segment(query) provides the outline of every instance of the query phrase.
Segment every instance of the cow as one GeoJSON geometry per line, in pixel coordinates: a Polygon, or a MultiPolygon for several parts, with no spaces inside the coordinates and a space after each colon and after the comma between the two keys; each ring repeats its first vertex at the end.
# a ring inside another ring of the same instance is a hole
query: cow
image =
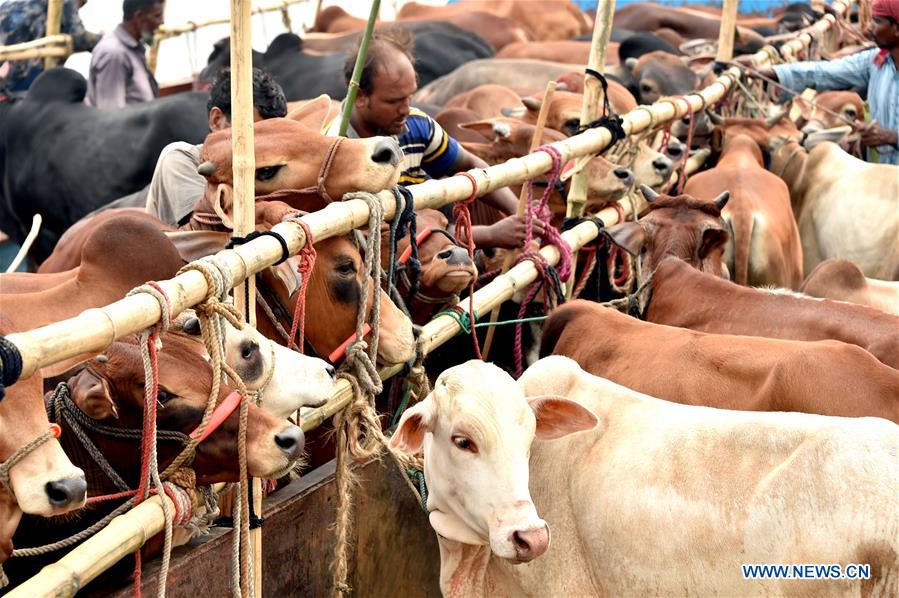
{"type": "Polygon", "coordinates": [[[699,199],[710,200],[731,189],[730,199],[722,211],[722,216],[731,232],[725,253],[725,263],[733,281],[744,286],[774,286],[797,290],[802,281],[802,248],[798,230],[791,208],[789,190],[781,179],[764,169],[762,153],[752,139],[744,134],[728,138],[716,167],[693,175],[682,191],[699,199]]]}
{"type": "MultiPolygon", "coordinates": [[[[431,396],[405,412],[390,442],[394,449],[408,454],[423,449],[429,520],[437,535],[441,558],[440,584],[444,596],[573,595],[764,595],[789,593],[796,586],[781,580],[746,581],[740,563],[806,563],[810,554],[823,563],[870,563],[872,579],[845,582],[881,595],[896,593],[898,515],[893,497],[899,489],[896,424],[877,418],[835,418],[804,414],[773,414],[719,410],[667,403],[581,371],[573,361],[557,356],[542,360],[529,368],[517,383],[490,364],[470,362],[443,373],[431,396]],[[832,525],[819,527],[822,511],[832,525]],[[696,543],[704,535],[714,535],[715,541],[696,543]]],[[[802,590],[828,591],[835,581],[803,583],[802,590]]]]}
{"type": "Polygon", "coordinates": [[[157,157],[164,146],[174,141],[201,142],[208,132],[205,93],[183,93],[117,110],[99,110],[78,102],[56,99],[57,89],[78,81],[85,85],[82,75],[68,69],[50,69],[37,78],[26,98],[9,106],[2,115],[3,129],[0,169],[3,184],[0,196],[0,228],[16,242],[21,243],[30,229],[33,215],[39,213],[43,216],[43,225],[30,254],[38,263],[47,257],[61,234],[85,214],[113,200],[143,188],[150,182],[157,157]]]}
{"type": "Polygon", "coordinates": [[[624,69],[620,71],[627,87],[640,104],[651,104],[664,96],[676,96],[689,93],[698,87],[699,80],[697,74],[689,68],[681,58],[664,51],[658,50],[644,54],[636,59],[627,59],[624,63],[624,69]]]}
{"type": "Polygon", "coordinates": [[[862,271],[854,264],[848,260],[835,258],[821,262],[807,277],[800,288],[800,292],[815,297],[830,299],[865,305],[899,316],[899,282],[883,281],[865,277],[862,271]]]}
{"type": "Polygon", "coordinates": [[[545,88],[547,82],[555,79],[565,73],[583,70],[583,65],[562,63],[553,63],[537,60],[515,59],[487,59],[467,62],[448,74],[426,85],[422,85],[412,98],[417,103],[426,103],[442,107],[452,98],[477,86],[490,83],[533,92],[545,88]]]}
{"type": "MultiPolygon", "coordinates": [[[[580,119],[581,106],[583,102],[583,94],[564,91],[556,91],[553,95],[546,121],[546,126],[570,136],[576,134],[581,124],[580,119]]],[[[515,105],[503,111],[504,116],[517,118],[529,124],[536,124],[539,112],[542,107],[545,91],[520,99],[523,106],[515,105]]],[[[622,86],[614,82],[610,82],[608,96],[611,109],[614,113],[623,114],[635,109],[637,104],[632,95],[622,86]]]]}
{"type": "MultiPolygon", "coordinates": [[[[614,12],[613,27],[627,29],[634,31],[655,31],[661,29],[670,29],[686,39],[718,39],[721,22],[721,16],[692,10],[692,8],[672,7],[649,3],[634,3],[619,8],[614,12]]],[[[752,24],[770,25],[777,22],[775,20],[767,19],[762,22],[739,22],[736,30],[738,36],[751,36],[754,32],[748,27],[752,24]]],[[[735,52],[741,54],[745,52],[735,52]]]]}
{"type": "MultiPolygon", "coordinates": [[[[495,54],[497,58],[521,59],[534,59],[555,62],[570,62],[585,65],[589,62],[590,49],[591,43],[587,41],[565,40],[557,40],[553,41],[526,41],[509,44],[495,54]]],[[[619,43],[609,42],[606,49],[605,64],[617,64],[619,60],[619,43]]]]}
{"type": "MultiPolygon", "coordinates": [[[[397,240],[396,251],[397,288],[405,302],[413,324],[422,325],[427,324],[435,313],[448,306],[459,302],[459,294],[473,284],[479,273],[466,248],[459,245],[450,229],[448,220],[442,212],[430,208],[416,211],[416,220],[419,273],[413,273],[410,268],[412,255],[411,242],[407,236],[397,240]],[[412,288],[414,276],[416,281],[414,294],[412,288]]],[[[387,272],[389,267],[390,234],[388,225],[383,225],[381,255],[382,269],[387,272]]]]}
{"type": "Polygon", "coordinates": [[[808,151],[797,141],[799,134],[790,122],[779,122],[780,129],[794,132],[785,138],[773,130],[766,130],[762,121],[751,119],[726,119],[726,136],[745,132],[770,153],[770,170],[784,180],[790,190],[793,209],[799,229],[803,253],[803,271],[810,272],[821,262],[830,258],[845,258],[857,264],[866,276],[883,280],[899,280],[899,245],[895,242],[899,235],[899,166],[869,163],[849,155],[836,144],[824,140],[808,151]]]}
{"type": "Polygon", "coordinates": [[[650,190],[642,188],[651,210],[638,221],[618,224],[606,230],[611,240],[641,260],[638,282],[643,289],[638,299],[640,313],[648,321],[707,332],[745,335],[797,340],[816,340],[833,339],[860,346],[891,367],[899,369],[899,322],[895,317],[868,307],[806,297],[779,289],[759,289],[743,287],[724,279],[723,255],[729,234],[720,212],[727,203],[728,194],[724,193],[713,200],[700,200],[687,195],[659,196],[650,190]]]}
{"type": "Polygon", "coordinates": [[[315,20],[312,28],[308,30],[309,32],[324,33],[341,33],[361,30],[366,27],[367,20],[353,16],[341,7],[337,6],[328,6],[320,10],[315,16],[315,20]]]}
{"type": "Polygon", "coordinates": [[[398,14],[398,18],[405,19],[413,16],[422,18],[443,19],[462,13],[473,11],[487,12],[516,21],[523,25],[533,40],[566,40],[581,34],[589,33],[592,28],[592,23],[573,2],[566,0],[548,0],[542,3],[539,10],[535,10],[530,2],[522,0],[468,0],[459,3],[445,6],[433,6],[412,2],[405,3],[398,14]]]}
{"type": "MultiPolygon", "coordinates": [[[[254,65],[269,72],[282,87],[288,101],[314,98],[323,93],[337,100],[345,98],[347,84],[342,74],[347,52],[354,48],[359,35],[347,36],[348,48],[339,48],[333,53],[321,55],[304,52],[304,41],[294,33],[283,33],[274,38],[265,52],[254,55],[254,65]]],[[[471,60],[493,58],[494,49],[480,36],[450,23],[429,21],[404,23],[399,26],[413,35],[413,54],[420,85],[425,85],[471,60]]],[[[204,84],[212,81],[219,71],[230,64],[230,41],[226,38],[217,42],[197,80],[204,84]]]]}
{"type": "Polygon", "coordinates": [[[483,84],[455,96],[445,103],[444,110],[456,108],[470,110],[476,113],[478,118],[489,118],[503,116],[503,109],[521,105],[521,96],[513,89],[507,86],[492,84],[483,84]]]}
{"type": "Polygon", "coordinates": [[[899,423],[899,372],[881,363],[868,352],[854,345],[828,340],[813,342],[706,333],[642,321],[589,301],[574,300],[556,308],[544,323],[539,356],[563,355],[574,360],[586,371],[645,394],[673,402],[727,409],[755,411],[791,411],[850,417],[877,416],[899,423]]]}
{"type": "Polygon", "coordinates": [[[849,124],[856,127],[864,126],[864,119],[865,113],[863,99],[854,91],[827,91],[818,94],[810,101],[798,96],[794,98],[793,105],[799,109],[799,114],[796,120],[797,126],[802,132],[807,133],[835,128],[849,124]]]}
{"type": "MultiPolygon", "coordinates": [[[[68,455],[88,472],[88,488],[92,496],[121,492],[120,483],[133,490],[140,482],[140,436],[146,401],[143,388],[144,372],[140,349],[136,340],[115,341],[99,356],[94,356],[71,372],[63,388],[47,394],[48,415],[64,430],[61,439],[68,455]],[[98,448],[108,467],[119,478],[115,482],[83,443],[82,435],[98,448]]],[[[161,472],[180,454],[190,435],[198,429],[212,389],[212,368],[206,357],[195,349],[196,341],[176,335],[163,334],[158,359],[157,458],[161,472]]],[[[305,438],[301,429],[261,409],[251,402],[248,406],[246,432],[247,470],[249,475],[276,480],[295,467],[302,455],[305,438]]],[[[239,480],[238,433],[240,410],[237,403],[228,404],[227,398],[235,392],[232,386],[220,384],[216,406],[226,408],[219,426],[205,429],[209,433],[196,447],[190,467],[195,473],[197,486],[239,480]]],[[[102,502],[67,517],[47,521],[24,518],[14,540],[19,547],[40,545],[67,537],[89,526],[114,508],[117,502],[102,502]]],[[[12,581],[23,580],[41,566],[41,560],[31,558],[10,560],[6,568],[12,581]]]]}

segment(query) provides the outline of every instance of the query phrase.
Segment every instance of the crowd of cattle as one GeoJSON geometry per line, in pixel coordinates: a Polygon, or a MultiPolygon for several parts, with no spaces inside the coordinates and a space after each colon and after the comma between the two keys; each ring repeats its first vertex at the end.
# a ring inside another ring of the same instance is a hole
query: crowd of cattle
{"type": "MultiPolygon", "coordinates": [[[[899,594],[899,167],[866,163],[840,147],[865,112],[858,94],[835,91],[751,118],[729,112],[725,103],[566,167],[565,182],[548,189],[554,226],[561,227],[573,167],[587,169],[589,214],[628,198],[643,217],[604,228],[603,239],[631,260],[596,268],[581,297],[556,307],[535,330],[535,362],[517,381],[497,365],[468,360],[471,347],[456,343],[430,395],[404,412],[391,441],[393,450],[424,453],[429,518],[441,544],[441,590],[449,595],[899,594]],[[743,579],[740,563],[870,564],[870,579],[800,581],[743,579]],[[629,315],[599,304],[610,297],[601,277],[633,262],[629,315]],[[690,159],[709,164],[684,181],[683,163],[690,159]]],[[[204,93],[190,92],[114,112],[84,106],[85,81],[72,71],[53,69],[40,76],[24,99],[0,101],[0,229],[21,242],[37,212],[46,222],[31,256],[37,273],[0,274],[0,334],[26,331],[114,302],[146,281],[171,279],[186,263],[223,250],[231,238],[232,162],[230,131],[207,134],[204,93]],[[189,222],[175,230],[139,208],[161,147],[176,139],[204,144],[206,188],[189,222]]],[[[401,364],[416,357],[415,329],[455,302],[481,274],[503,262],[502,250],[470,256],[442,211],[417,211],[419,269],[409,269],[412,240],[383,234],[382,269],[398,269],[402,308],[364,272],[364,242],[355,233],[321,240],[309,281],[302,281],[303,258],[293,256],[257,275],[257,328],[226,326],[225,361],[261,400],[247,415],[248,474],[277,480],[302,462],[305,437],[288,415],[325,403],[334,390],[341,349],[354,336],[360,305],[380,311],[379,364],[401,364]],[[289,349],[294,315],[306,282],[304,354],[289,349]]],[[[51,366],[5,389],[0,411],[0,501],[0,563],[15,585],[55,557],[9,559],[13,549],[56,542],[99,521],[120,503],[84,503],[88,497],[125,491],[140,485],[140,433],[144,418],[144,371],[138,340],[115,340],[101,355],[88,354],[51,366]],[[62,436],[31,447],[53,424],[62,436]]],[[[544,144],[578,134],[592,19],[567,0],[542,3],[466,0],[443,8],[404,3],[396,24],[413,32],[420,87],[414,101],[473,153],[494,165],[529,152],[547,81],[560,82],[548,108],[544,144]]],[[[394,143],[383,137],[334,141],[320,133],[344,94],[342,52],[353,47],[365,23],[334,6],[322,11],[310,37],[283,34],[253,58],[280,82],[293,105],[287,117],[256,122],[256,226],[261,231],[355,191],[376,192],[396,186],[400,173],[394,143]]],[[[617,9],[607,58],[608,100],[615,113],[696,90],[715,78],[709,56],[687,54],[719,34],[717,9],[634,4],[617,9]]],[[[196,317],[185,312],[160,336],[157,456],[161,472],[173,462],[202,422],[214,375],[196,317]]],[[[198,485],[238,481],[238,411],[232,410],[196,447],[191,465],[198,485]]],[[[804,5],[790,6],[775,18],[739,17],[736,52],[755,52],[771,37],[803,27],[819,17],[804,5]]],[[[216,47],[198,81],[208,81],[229,59],[227,42],[216,47]]],[[[503,216],[491,207],[475,206],[474,224],[491,224],[503,216]]],[[[499,339],[494,361],[505,367],[512,349],[499,339]]],[[[218,405],[238,388],[232,381],[219,387],[218,405]]],[[[312,467],[333,456],[333,448],[310,459],[312,467]]]]}

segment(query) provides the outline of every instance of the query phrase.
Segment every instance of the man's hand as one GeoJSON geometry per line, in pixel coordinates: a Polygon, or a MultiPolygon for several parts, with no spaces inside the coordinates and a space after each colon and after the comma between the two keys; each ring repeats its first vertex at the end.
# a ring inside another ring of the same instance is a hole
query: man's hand
{"type": "MultiPolygon", "coordinates": [[[[480,247],[493,247],[511,249],[516,249],[524,247],[526,238],[526,222],[524,217],[514,215],[503,219],[488,227],[478,235],[475,235],[475,242],[480,247]]],[[[533,233],[534,237],[542,236],[545,231],[544,224],[534,219],[533,226],[533,233]]]]}
{"type": "Polygon", "coordinates": [[[865,146],[869,146],[891,145],[899,147],[899,135],[897,131],[883,128],[878,125],[876,121],[872,121],[868,126],[859,130],[861,142],[865,146]]]}

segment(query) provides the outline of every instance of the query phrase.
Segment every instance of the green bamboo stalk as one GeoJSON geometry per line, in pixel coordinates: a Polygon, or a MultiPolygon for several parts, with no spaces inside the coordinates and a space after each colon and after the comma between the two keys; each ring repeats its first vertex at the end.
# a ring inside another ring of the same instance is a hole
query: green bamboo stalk
{"type": "Polygon", "coordinates": [[[359,87],[359,82],[366,59],[369,45],[372,36],[375,23],[379,13],[380,0],[373,0],[367,24],[354,67],[352,77],[348,87],[348,92],[342,108],[341,120],[339,130],[339,136],[346,137],[350,118],[359,87]]]}

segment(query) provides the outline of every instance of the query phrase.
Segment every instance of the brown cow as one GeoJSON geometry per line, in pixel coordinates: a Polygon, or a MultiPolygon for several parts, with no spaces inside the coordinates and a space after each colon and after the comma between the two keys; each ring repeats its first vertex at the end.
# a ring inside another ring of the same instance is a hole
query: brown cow
{"type": "Polygon", "coordinates": [[[554,309],[545,323],[540,352],[541,357],[551,354],[569,356],[587,371],[646,394],[673,402],[729,409],[760,411],[793,411],[850,417],[877,416],[899,423],[899,372],[885,365],[857,346],[830,340],[807,342],[707,333],[644,322],[589,301],[576,300],[554,309]]]}
{"type": "Polygon", "coordinates": [[[521,96],[514,90],[507,86],[492,84],[484,84],[462,93],[450,99],[445,105],[445,110],[454,108],[470,110],[476,113],[478,118],[502,117],[504,109],[511,107],[517,107],[521,105],[521,96]]]}
{"type": "Polygon", "coordinates": [[[357,31],[364,29],[367,23],[367,20],[350,15],[347,11],[338,6],[329,6],[324,8],[316,15],[313,27],[309,30],[310,32],[333,33],[339,33],[357,31]]]}
{"type": "MultiPolygon", "coordinates": [[[[680,7],[671,7],[650,3],[637,3],[618,8],[615,12],[613,22],[614,28],[653,32],[659,29],[670,29],[687,39],[718,39],[721,22],[720,17],[680,7]]],[[[767,19],[763,22],[749,21],[737,27],[739,37],[754,39],[760,37],[748,27],[763,24],[776,23],[775,19],[767,19]]],[[[747,53],[741,50],[737,53],[747,53]]]]}
{"type": "Polygon", "coordinates": [[[650,212],[637,222],[622,223],[608,229],[610,238],[633,255],[641,255],[641,269],[638,279],[652,285],[640,296],[640,309],[648,321],[708,332],[746,335],[795,340],[814,340],[833,339],[860,346],[891,367],[899,368],[899,320],[895,317],[867,307],[811,298],[780,290],[765,290],[742,287],[724,279],[723,252],[729,234],[721,217],[721,210],[727,202],[726,193],[712,201],[698,199],[685,195],[674,197],[660,196],[644,188],[644,194],[649,202],[650,212]]]}
{"type": "MultiPolygon", "coordinates": [[[[580,113],[584,95],[565,91],[556,91],[553,96],[546,122],[546,126],[569,135],[575,134],[580,123],[580,113]]],[[[524,108],[515,105],[504,111],[504,115],[520,119],[524,122],[535,124],[542,104],[545,90],[520,100],[524,108]]],[[[621,85],[615,82],[609,82],[609,99],[613,112],[623,114],[636,108],[637,104],[632,95],[621,85]]]]}
{"type": "Polygon", "coordinates": [[[692,176],[684,188],[684,193],[702,199],[710,200],[731,189],[731,197],[721,214],[732,232],[725,253],[725,261],[733,281],[744,286],[773,286],[797,289],[802,282],[802,249],[797,226],[791,210],[789,191],[783,181],[764,169],[762,155],[756,143],[748,136],[729,137],[716,167],[692,176]]]}
{"type": "MultiPolygon", "coordinates": [[[[112,470],[128,488],[136,489],[140,481],[141,430],[145,404],[143,366],[139,347],[134,340],[116,341],[105,350],[102,357],[95,357],[80,365],[65,383],[65,395],[55,392],[47,395],[49,416],[64,430],[60,440],[70,458],[87,472],[89,494],[94,496],[124,491],[110,479],[76,434],[77,429],[95,445],[112,470]]],[[[198,428],[211,390],[213,369],[194,341],[178,335],[164,334],[159,355],[159,385],[157,419],[157,453],[160,471],[164,470],[182,450],[190,434],[198,428]]],[[[248,408],[247,431],[247,462],[249,475],[275,480],[295,467],[302,454],[304,442],[302,430],[266,412],[251,402],[248,408]]],[[[190,468],[195,472],[197,485],[239,481],[238,441],[239,406],[197,446],[190,468]]],[[[45,521],[25,517],[15,538],[18,547],[41,545],[67,537],[97,521],[120,503],[115,501],[99,503],[67,517],[45,521]]],[[[16,559],[8,564],[7,570],[14,581],[25,578],[43,563],[38,559],[16,559]]],[[[234,389],[222,383],[217,400],[219,406],[234,389]]]]}
{"type": "MultiPolygon", "coordinates": [[[[512,43],[529,41],[531,37],[527,29],[516,20],[480,10],[468,10],[451,14],[440,17],[439,20],[448,22],[478,35],[486,41],[497,51],[512,43]]],[[[426,20],[433,18],[428,16],[409,16],[413,11],[414,2],[407,2],[402,7],[397,15],[397,22],[404,22],[426,20]]]]}
{"type": "Polygon", "coordinates": [[[799,96],[794,97],[794,106],[798,107],[800,112],[797,124],[801,131],[809,133],[847,125],[864,126],[864,102],[856,92],[848,91],[828,91],[817,94],[812,101],[808,101],[799,96]]]}
{"type": "MultiPolygon", "coordinates": [[[[407,273],[411,250],[408,235],[398,240],[396,251],[398,273],[397,288],[404,299],[414,324],[425,325],[436,312],[459,301],[459,294],[473,283],[477,276],[478,272],[466,249],[457,243],[448,228],[448,220],[440,211],[429,209],[416,211],[416,221],[420,267],[418,291],[410,298],[411,274],[407,273]]],[[[382,268],[386,271],[389,265],[389,229],[385,224],[382,233],[382,268]]]]}
{"type": "MultiPolygon", "coordinates": [[[[497,58],[521,58],[580,64],[586,65],[589,61],[589,57],[591,42],[587,41],[561,40],[552,41],[528,41],[509,44],[495,54],[497,58]]],[[[619,42],[609,42],[606,51],[605,64],[617,64],[619,60],[618,52],[619,42]]]]}
{"type": "Polygon", "coordinates": [[[801,285],[800,292],[816,297],[850,302],[875,308],[891,314],[899,315],[899,283],[866,278],[858,266],[846,259],[831,259],[820,263],[801,285]]]}

